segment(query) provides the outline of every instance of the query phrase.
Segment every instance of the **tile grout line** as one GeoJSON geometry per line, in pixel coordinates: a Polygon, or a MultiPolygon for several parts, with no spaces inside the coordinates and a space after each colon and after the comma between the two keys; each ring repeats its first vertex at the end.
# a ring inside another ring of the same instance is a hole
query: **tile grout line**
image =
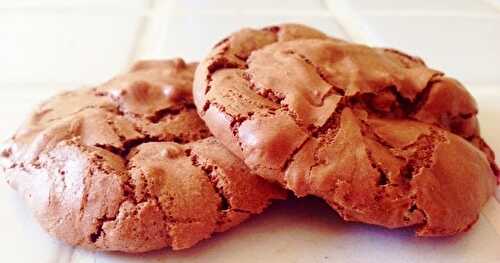
{"type": "Polygon", "coordinates": [[[135,42],[128,59],[129,66],[136,61],[142,59],[161,59],[162,53],[162,48],[167,38],[168,19],[163,19],[172,15],[172,11],[175,7],[175,0],[163,0],[163,5],[159,5],[157,0],[148,0],[147,9],[143,15],[135,37],[135,42]]]}
{"type": "MultiPolygon", "coordinates": [[[[137,26],[134,38],[133,44],[128,55],[126,65],[123,65],[124,68],[122,70],[124,71],[131,67],[137,58],[143,47],[143,43],[145,40],[145,33],[150,21],[148,13],[153,7],[153,0],[148,0],[145,4],[146,8],[146,12],[140,13],[140,19],[137,26]]],[[[61,258],[64,259],[70,259],[65,262],[71,263],[75,260],[74,256],[76,251],[76,248],[72,246],[70,250],[67,258],[61,258]]],[[[93,258],[94,262],[97,262],[96,254],[93,252],[93,258]]]]}
{"type": "Polygon", "coordinates": [[[136,60],[138,56],[141,52],[141,49],[144,41],[146,29],[149,23],[149,17],[145,15],[141,15],[141,17],[138,23],[134,38],[133,44],[127,59],[127,65],[124,65],[125,68],[122,70],[125,71],[132,66],[131,65],[136,61],[136,60]]]}
{"type": "Polygon", "coordinates": [[[57,257],[55,262],[60,263],[70,263],[72,260],[75,249],[75,247],[66,245],[62,243],[59,245],[62,250],[58,250],[57,257]]]}
{"type": "MultiPolygon", "coordinates": [[[[333,12],[331,11],[327,2],[327,0],[323,0],[321,1],[322,5],[322,8],[328,10],[328,11],[331,15],[331,16],[334,21],[339,27],[341,32],[346,36],[347,40],[354,41],[352,34],[347,30],[345,26],[336,16],[332,14],[333,12]]],[[[334,37],[336,37],[335,35],[334,37]]]]}
{"type": "Polygon", "coordinates": [[[339,24],[343,29],[351,38],[355,42],[359,42],[363,43],[370,42],[381,43],[380,38],[370,33],[367,27],[363,22],[361,18],[352,8],[347,1],[343,0],[325,0],[324,2],[328,9],[339,24]]]}
{"type": "Polygon", "coordinates": [[[164,16],[167,18],[174,15],[174,10],[178,16],[178,12],[176,6],[176,0],[164,0],[165,4],[162,6],[155,6],[155,15],[152,19],[151,30],[150,34],[155,36],[154,32],[158,34],[158,40],[154,41],[155,45],[151,47],[150,53],[155,57],[164,57],[163,47],[164,47],[169,38],[168,33],[170,24],[169,19],[164,19],[161,23],[157,20],[164,16]]]}
{"type": "Polygon", "coordinates": [[[421,16],[430,17],[456,17],[467,18],[496,19],[500,18],[500,14],[494,14],[478,12],[456,11],[444,11],[422,10],[402,10],[398,11],[387,9],[389,10],[375,10],[359,11],[360,14],[364,15],[377,16],[381,16],[386,17],[384,16],[401,17],[417,17],[421,16]]]}
{"type": "Polygon", "coordinates": [[[191,10],[183,8],[179,8],[175,10],[177,15],[189,15],[187,14],[196,15],[232,15],[265,16],[274,16],[278,15],[283,16],[308,16],[323,17],[327,17],[331,16],[331,12],[320,10],[302,10],[298,11],[289,9],[290,10],[276,9],[278,10],[262,9],[247,9],[243,10],[237,9],[207,9],[191,10]]]}
{"type": "Polygon", "coordinates": [[[141,14],[136,30],[132,47],[128,56],[127,61],[127,65],[124,65],[125,68],[122,70],[124,71],[131,67],[131,65],[135,62],[142,51],[145,41],[146,31],[150,23],[149,12],[153,9],[154,5],[152,0],[145,1],[145,8],[146,8],[145,12],[141,14]]]}
{"type": "MultiPolygon", "coordinates": [[[[495,196],[492,196],[488,201],[482,208],[480,213],[484,216],[487,221],[492,225],[498,235],[500,236],[500,203],[496,198],[495,196]]],[[[498,189],[495,191],[499,191],[498,189]]]]}
{"type": "MultiPolygon", "coordinates": [[[[26,12],[42,14],[48,14],[57,13],[57,10],[61,10],[73,12],[81,14],[97,14],[108,14],[119,15],[144,14],[149,15],[156,12],[152,11],[157,4],[153,4],[159,0],[146,0],[145,9],[139,11],[131,7],[118,7],[118,13],[116,8],[111,8],[108,6],[101,7],[97,5],[90,5],[90,8],[86,8],[78,5],[69,5],[57,6],[46,5],[6,6],[2,6],[0,3],[0,12],[26,12]],[[97,10],[94,8],[100,8],[97,10]]],[[[276,15],[283,15],[322,16],[328,16],[329,12],[321,10],[313,9],[298,10],[294,9],[279,9],[257,8],[242,9],[234,8],[218,8],[196,9],[190,9],[183,7],[176,7],[176,13],[180,15],[194,14],[215,15],[267,15],[271,16],[276,15]]],[[[172,9],[172,4],[176,0],[163,0],[165,6],[172,9]]]]}
{"type": "MultiPolygon", "coordinates": [[[[146,12],[141,15],[135,34],[134,38],[135,38],[127,59],[127,65],[124,65],[125,69],[121,69],[124,71],[131,67],[131,66],[135,61],[138,57],[144,44],[146,30],[150,22],[149,15],[148,11],[152,10],[154,6],[153,0],[148,0],[145,4],[146,8],[146,12]]],[[[74,261],[74,255],[77,247],[71,246],[67,257],[61,257],[62,262],[66,262],[71,263],[74,261]]],[[[92,253],[94,263],[98,261],[97,260],[96,253],[92,253]]],[[[61,254],[60,250],[64,247],[60,246],[58,249],[58,255],[61,254]]]]}
{"type": "Polygon", "coordinates": [[[500,1],[498,0],[494,1],[496,0],[483,0],[481,1],[493,7],[496,11],[500,13],[500,1]]]}

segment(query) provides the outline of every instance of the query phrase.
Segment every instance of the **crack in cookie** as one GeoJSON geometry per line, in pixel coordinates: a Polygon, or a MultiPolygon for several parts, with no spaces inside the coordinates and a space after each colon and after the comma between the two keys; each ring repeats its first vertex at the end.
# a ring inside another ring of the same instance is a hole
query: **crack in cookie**
{"type": "MultiPolygon", "coordinates": [[[[263,211],[273,200],[287,198],[284,190],[255,175],[239,160],[214,139],[196,111],[191,92],[195,63],[187,64],[181,59],[156,61],[139,61],[130,71],[96,87],[74,90],[56,96],[43,103],[27,122],[2,150],[2,167],[6,173],[8,183],[24,196],[41,225],[51,234],[70,244],[94,250],[142,252],[168,247],[175,249],[188,248],[217,232],[222,232],[263,211]]],[[[231,67],[230,63],[219,67],[231,67]]]]}
{"type": "Polygon", "coordinates": [[[244,29],[234,33],[218,44],[196,71],[193,91],[198,111],[215,137],[246,163],[254,172],[291,190],[298,196],[315,195],[324,199],[347,220],[358,221],[394,228],[415,225],[420,236],[450,235],[466,230],[477,218],[481,207],[493,191],[498,170],[491,150],[481,139],[477,122],[477,106],[473,98],[459,82],[439,71],[428,68],[421,59],[393,49],[374,48],[328,37],[316,30],[302,25],[285,24],[261,29],[244,29]],[[471,198],[466,198],[460,189],[469,189],[471,198]],[[253,112],[250,118],[240,118],[249,112],[253,112]],[[238,65],[227,69],[225,64],[238,65]]]}

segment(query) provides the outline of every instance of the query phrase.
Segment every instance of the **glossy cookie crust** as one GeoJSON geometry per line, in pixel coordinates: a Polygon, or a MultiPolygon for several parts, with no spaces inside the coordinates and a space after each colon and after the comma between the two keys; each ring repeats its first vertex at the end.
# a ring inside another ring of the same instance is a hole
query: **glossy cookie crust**
{"type": "Polygon", "coordinates": [[[421,236],[449,235],[466,230],[477,220],[480,209],[493,192],[498,172],[493,153],[480,136],[476,115],[478,110],[475,101],[460,83],[438,71],[428,68],[421,59],[391,49],[373,48],[332,38],[314,29],[302,25],[287,24],[261,29],[243,29],[231,35],[216,45],[210,54],[200,65],[195,73],[194,97],[198,112],[213,134],[256,173],[271,181],[278,182],[299,196],[314,195],[322,198],[345,219],[379,225],[391,228],[417,226],[417,234],[421,236]]]}
{"type": "Polygon", "coordinates": [[[286,195],[283,190],[252,174],[246,166],[213,138],[195,110],[191,94],[193,74],[196,64],[186,64],[182,59],[138,62],[128,73],[116,77],[101,86],[71,91],[55,96],[39,106],[15,136],[5,146],[2,152],[2,163],[8,183],[24,197],[42,226],[51,234],[70,244],[92,249],[132,252],[141,252],[168,247],[175,249],[188,248],[215,232],[224,231],[238,224],[253,214],[260,213],[274,199],[283,199],[286,195]]]}

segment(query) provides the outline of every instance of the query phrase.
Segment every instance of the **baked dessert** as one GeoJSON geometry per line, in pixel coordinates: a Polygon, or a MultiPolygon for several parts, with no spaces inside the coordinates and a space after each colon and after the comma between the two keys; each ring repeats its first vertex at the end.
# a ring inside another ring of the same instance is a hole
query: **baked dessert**
{"type": "Polygon", "coordinates": [[[215,232],[224,231],[238,224],[253,214],[259,213],[274,199],[284,199],[287,195],[282,189],[251,173],[247,167],[212,137],[197,114],[192,101],[191,90],[195,64],[187,64],[181,59],[139,62],[127,73],[116,77],[100,86],[71,91],[55,96],[38,107],[19,131],[4,147],[2,153],[2,164],[8,183],[24,197],[41,225],[52,235],[70,244],[84,247],[88,249],[133,252],[142,252],[168,247],[175,249],[188,248],[215,232]]]}
{"type": "Polygon", "coordinates": [[[480,136],[477,118],[477,104],[466,89],[456,80],[426,66],[422,60],[393,49],[374,48],[329,37],[312,28],[293,23],[259,29],[242,29],[219,42],[197,69],[195,76],[194,98],[199,114],[215,137],[249,166],[252,171],[291,190],[298,196],[313,195],[322,198],[346,220],[363,222],[393,228],[415,226],[418,236],[435,236],[450,235],[466,230],[477,220],[481,207],[493,192],[498,172],[493,153],[480,136]]]}

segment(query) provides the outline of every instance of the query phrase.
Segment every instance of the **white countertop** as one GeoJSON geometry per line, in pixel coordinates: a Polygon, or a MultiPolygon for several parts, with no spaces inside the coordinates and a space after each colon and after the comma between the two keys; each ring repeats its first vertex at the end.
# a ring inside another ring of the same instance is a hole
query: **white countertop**
{"type": "MultiPolygon", "coordinates": [[[[476,98],[480,109],[479,117],[483,135],[496,153],[500,153],[500,0],[445,0],[437,1],[391,0],[371,1],[367,0],[285,1],[256,0],[250,1],[222,0],[215,1],[191,0],[126,0],[65,0],[23,0],[13,1],[1,0],[0,5],[0,118],[0,141],[4,140],[13,133],[36,103],[62,90],[101,83],[126,68],[134,61],[141,58],[163,58],[180,56],[188,60],[200,60],[215,42],[230,32],[245,26],[256,27],[285,22],[298,22],[314,26],[332,35],[371,45],[395,47],[421,57],[432,67],[439,69],[462,81],[476,98]]],[[[133,256],[116,253],[94,253],[69,247],[51,238],[41,230],[16,194],[0,179],[0,257],[6,262],[269,262],[500,262],[500,205],[493,197],[483,211],[477,224],[467,233],[456,237],[440,239],[417,239],[407,230],[390,231],[376,227],[342,222],[337,215],[319,201],[310,199],[289,201],[276,204],[263,214],[226,233],[220,234],[186,251],[174,252],[167,249],[157,252],[133,256]]]]}

